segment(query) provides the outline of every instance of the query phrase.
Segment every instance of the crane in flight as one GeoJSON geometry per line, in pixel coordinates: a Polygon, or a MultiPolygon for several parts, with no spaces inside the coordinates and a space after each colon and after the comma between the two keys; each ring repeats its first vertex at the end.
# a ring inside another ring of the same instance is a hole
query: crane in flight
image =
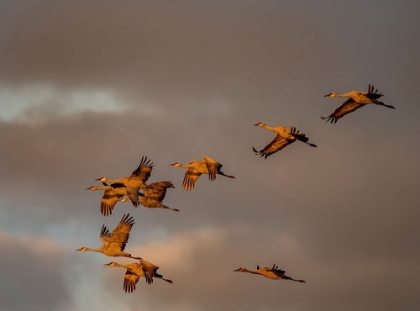
{"type": "Polygon", "coordinates": [[[368,88],[368,92],[354,91],[342,94],[330,93],[324,96],[325,97],[337,98],[338,97],[348,98],[349,99],[336,108],[334,112],[328,117],[321,117],[321,119],[326,120],[326,122],[330,121],[330,123],[336,123],[338,119],[368,104],[374,104],[382,106],[393,109],[396,107],[389,105],[385,104],[377,99],[381,98],[384,94],[378,92],[378,89],[375,90],[374,86],[369,84],[368,88]]]}
{"type": "Polygon", "coordinates": [[[275,127],[271,127],[266,124],[262,122],[253,125],[256,126],[261,127],[271,131],[277,134],[272,141],[269,142],[262,150],[258,151],[253,146],[253,150],[256,154],[266,158],[271,155],[283,149],[287,146],[298,140],[312,147],[317,147],[316,145],[308,142],[309,138],[305,134],[300,132],[294,127],[289,128],[282,126],[275,127]]]}
{"type": "Polygon", "coordinates": [[[230,178],[235,178],[234,176],[225,174],[220,170],[223,165],[211,158],[207,156],[203,156],[204,161],[192,161],[187,165],[176,162],[169,165],[177,167],[186,168],[187,170],[185,174],[182,186],[183,190],[189,191],[193,190],[199,177],[203,174],[208,174],[211,181],[215,180],[217,175],[221,175],[230,178]]]}
{"type": "Polygon", "coordinates": [[[306,283],[306,281],[302,280],[295,279],[285,275],[285,271],[280,269],[278,269],[278,266],[274,264],[273,267],[262,267],[260,268],[257,264],[257,270],[249,270],[245,268],[240,268],[233,271],[236,272],[246,272],[254,274],[258,274],[270,279],[275,280],[289,280],[302,283],[306,283]]]}

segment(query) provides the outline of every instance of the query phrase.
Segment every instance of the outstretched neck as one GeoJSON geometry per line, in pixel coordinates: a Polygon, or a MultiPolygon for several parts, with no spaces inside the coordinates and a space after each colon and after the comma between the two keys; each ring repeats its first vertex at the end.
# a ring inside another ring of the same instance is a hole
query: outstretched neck
{"type": "Polygon", "coordinates": [[[273,127],[269,126],[266,124],[261,124],[260,126],[266,129],[273,131],[275,129],[273,127]]]}
{"type": "Polygon", "coordinates": [[[178,163],[179,164],[175,166],[177,167],[186,168],[190,168],[190,165],[189,165],[178,163]]]}
{"type": "Polygon", "coordinates": [[[115,263],[111,266],[114,267],[127,268],[127,266],[122,264],[116,263],[115,263]]]}
{"type": "Polygon", "coordinates": [[[103,251],[103,247],[94,248],[90,248],[86,247],[85,251],[100,252],[102,253],[103,251]]]}
{"type": "Polygon", "coordinates": [[[119,183],[123,182],[123,179],[112,179],[105,177],[104,177],[102,181],[107,182],[115,183],[119,183]]]}
{"type": "Polygon", "coordinates": [[[110,187],[108,186],[96,186],[90,189],[91,191],[106,190],[110,187]]]}
{"type": "Polygon", "coordinates": [[[246,272],[254,274],[261,274],[256,270],[249,270],[245,268],[244,267],[243,272],[246,272]]]}
{"type": "Polygon", "coordinates": [[[352,92],[347,92],[349,93],[338,94],[336,93],[331,96],[332,97],[341,97],[346,98],[351,97],[355,94],[352,92]]]}

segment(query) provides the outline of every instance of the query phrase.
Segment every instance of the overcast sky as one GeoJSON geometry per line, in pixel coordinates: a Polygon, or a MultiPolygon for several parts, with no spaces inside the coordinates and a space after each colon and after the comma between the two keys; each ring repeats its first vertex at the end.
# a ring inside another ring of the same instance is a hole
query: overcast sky
{"type": "Polygon", "coordinates": [[[420,4],[414,1],[304,1],[234,0],[126,1],[87,0],[83,1],[0,1],[0,183],[0,311],[30,310],[87,311],[181,310],[189,311],[240,310],[251,311],[420,310],[420,217],[419,198],[420,109],[417,92],[420,81],[420,43],[418,37],[420,4]],[[169,189],[163,203],[182,212],[134,207],[129,203],[118,203],[110,217],[100,215],[101,192],[84,191],[102,176],[117,178],[129,175],[145,154],[156,164],[148,181],[171,180],[177,189],[169,189]],[[103,266],[112,261],[127,263],[131,260],[75,251],[76,247],[100,247],[99,233],[103,223],[113,230],[124,213],[130,213],[136,221],[126,250],[159,266],[159,272],[174,281],[172,285],[157,279],[151,287],[141,278],[134,293],[126,294],[122,289],[124,270],[103,266]],[[367,91],[369,83],[382,91],[385,104],[396,106],[395,110],[373,105],[358,110],[333,124],[323,122],[320,117],[330,115],[343,100],[322,97],[331,92],[367,91]],[[261,149],[275,136],[272,132],[252,126],[260,121],[272,126],[293,126],[306,134],[319,148],[310,148],[299,141],[266,159],[256,156],[251,148],[261,149]],[[182,191],[184,170],[168,164],[201,159],[205,154],[223,163],[223,171],[237,179],[218,177],[212,183],[203,175],[192,192],[182,191]],[[274,262],[291,277],[307,280],[307,284],[271,280],[255,275],[232,272],[241,267],[272,266],[274,262]]]}

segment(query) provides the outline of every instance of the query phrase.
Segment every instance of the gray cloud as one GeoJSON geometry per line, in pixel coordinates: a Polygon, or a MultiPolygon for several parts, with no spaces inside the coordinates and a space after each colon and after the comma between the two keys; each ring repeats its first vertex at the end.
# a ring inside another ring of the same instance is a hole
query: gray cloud
{"type": "Polygon", "coordinates": [[[1,232],[0,237],[0,244],[2,251],[2,255],[0,259],[0,264],[2,268],[0,286],[2,289],[0,295],[3,310],[20,310],[24,309],[39,310],[64,310],[71,301],[69,291],[66,286],[66,282],[64,277],[65,265],[63,254],[57,248],[53,241],[48,239],[25,237],[15,237],[1,232]]]}

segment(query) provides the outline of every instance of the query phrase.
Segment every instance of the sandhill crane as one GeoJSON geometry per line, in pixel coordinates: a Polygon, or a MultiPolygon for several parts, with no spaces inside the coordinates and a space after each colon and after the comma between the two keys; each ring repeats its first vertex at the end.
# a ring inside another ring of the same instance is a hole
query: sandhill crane
{"type": "Polygon", "coordinates": [[[124,250],[129,238],[129,234],[134,223],[134,219],[128,214],[124,214],[120,222],[112,232],[112,235],[104,224],[100,233],[100,239],[104,245],[97,248],[93,248],[83,247],[75,251],[87,251],[100,252],[107,256],[118,257],[128,257],[136,259],[139,259],[139,257],[132,257],[131,254],[124,252],[124,250]]]}
{"type": "MultiPolygon", "coordinates": [[[[175,188],[172,182],[166,181],[159,181],[161,182],[156,182],[146,185],[142,189],[145,194],[139,194],[138,202],[142,205],[147,208],[160,208],[167,209],[175,211],[179,211],[179,209],[171,208],[163,204],[162,202],[166,195],[166,188],[175,188]]],[[[124,202],[130,202],[130,199],[124,197],[119,199],[119,201],[124,202]]]]}
{"type": "Polygon", "coordinates": [[[294,279],[290,277],[285,275],[285,271],[279,269],[277,268],[279,267],[274,264],[272,268],[266,267],[262,267],[260,268],[257,264],[257,270],[249,270],[245,268],[240,268],[233,271],[236,272],[246,272],[254,274],[258,274],[270,279],[275,280],[290,280],[302,283],[307,283],[305,282],[307,281],[294,279]]]}
{"type": "Polygon", "coordinates": [[[120,183],[124,184],[128,188],[132,188],[137,189],[137,191],[143,187],[145,182],[149,179],[152,170],[154,165],[147,157],[143,156],[139,165],[132,173],[129,177],[123,177],[119,179],[112,179],[105,177],[101,177],[95,180],[98,180],[104,182],[120,183]]]}
{"type": "Polygon", "coordinates": [[[153,277],[159,278],[167,282],[172,284],[173,281],[165,278],[161,275],[157,273],[158,267],[147,261],[139,259],[139,263],[134,263],[123,265],[125,264],[120,264],[113,262],[105,265],[112,267],[127,268],[124,278],[123,288],[125,292],[131,293],[135,290],[137,282],[138,282],[140,277],[144,276],[147,284],[153,284],[153,277]]]}
{"type": "Polygon", "coordinates": [[[186,168],[187,170],[183,181],[182,188],[187,191],[194,189],[196,183],[201,174],[209,174],[209,178],[212,182],[215,179],[217,174],[230,178],[235,178],[234,176],[228,175],[220,171],[222,164],[211,158],[207,156],[203,156],[204,161],[192,161],[187,165],[182,164],[177,162],[169,165],[172,166],[186,168]]]}
{"type": "Polygon", "coordinates": [[[331,123],[335,123],[341,118],[347,114],[352,112],[368,104],[374,104],[383,106],[388,108],[395,109],[395,106],[387,105],[380,101],[378,99],[384,95],[382,93],[378,93],[378,89],[375,90],[373,85],[369,84],[368,88],[368,92],[353,91],[343,94],[331,93],[324,96],[325,97],[331,97],[333,98],[338,97],[342,97],[349,98],[348,100],[336,108],[334,112],[328,117],[320,117],[326,120],[326,122],[330,121],[331,123]]]}
{"type": "Polygon", "coordinates": [[[127,188],[124,184],[120,183],[115,183],[108,185],[102,181],[103,186],[92,186],[84,190],[89,190],[93,191],[104,190],[103,196],[101,200],[101,212],[103,216],[108,216],[112,214],[112,211],[119,199],[125,196],[129,197],[129,201],[136,207],[138,206],[138,190],[134,189],[127,188]]]}
{"type": "Polygon", "coordinates": [[[312,147],[317,147],[316,145],[308,142],[308,139],[304,133],[300,133],[295,127],[289,128],[281,126],[277,127],[271,127],[262,122],[253,125],[258,126],[269,130],[277,134],[275,138],[270,142],[262,150],[258,151],[253,147],[253,149],[256,154],[266,158],[272,154],[276,153],[276,152],[281,150],[290,144],[298,140],[312,147]]]}

